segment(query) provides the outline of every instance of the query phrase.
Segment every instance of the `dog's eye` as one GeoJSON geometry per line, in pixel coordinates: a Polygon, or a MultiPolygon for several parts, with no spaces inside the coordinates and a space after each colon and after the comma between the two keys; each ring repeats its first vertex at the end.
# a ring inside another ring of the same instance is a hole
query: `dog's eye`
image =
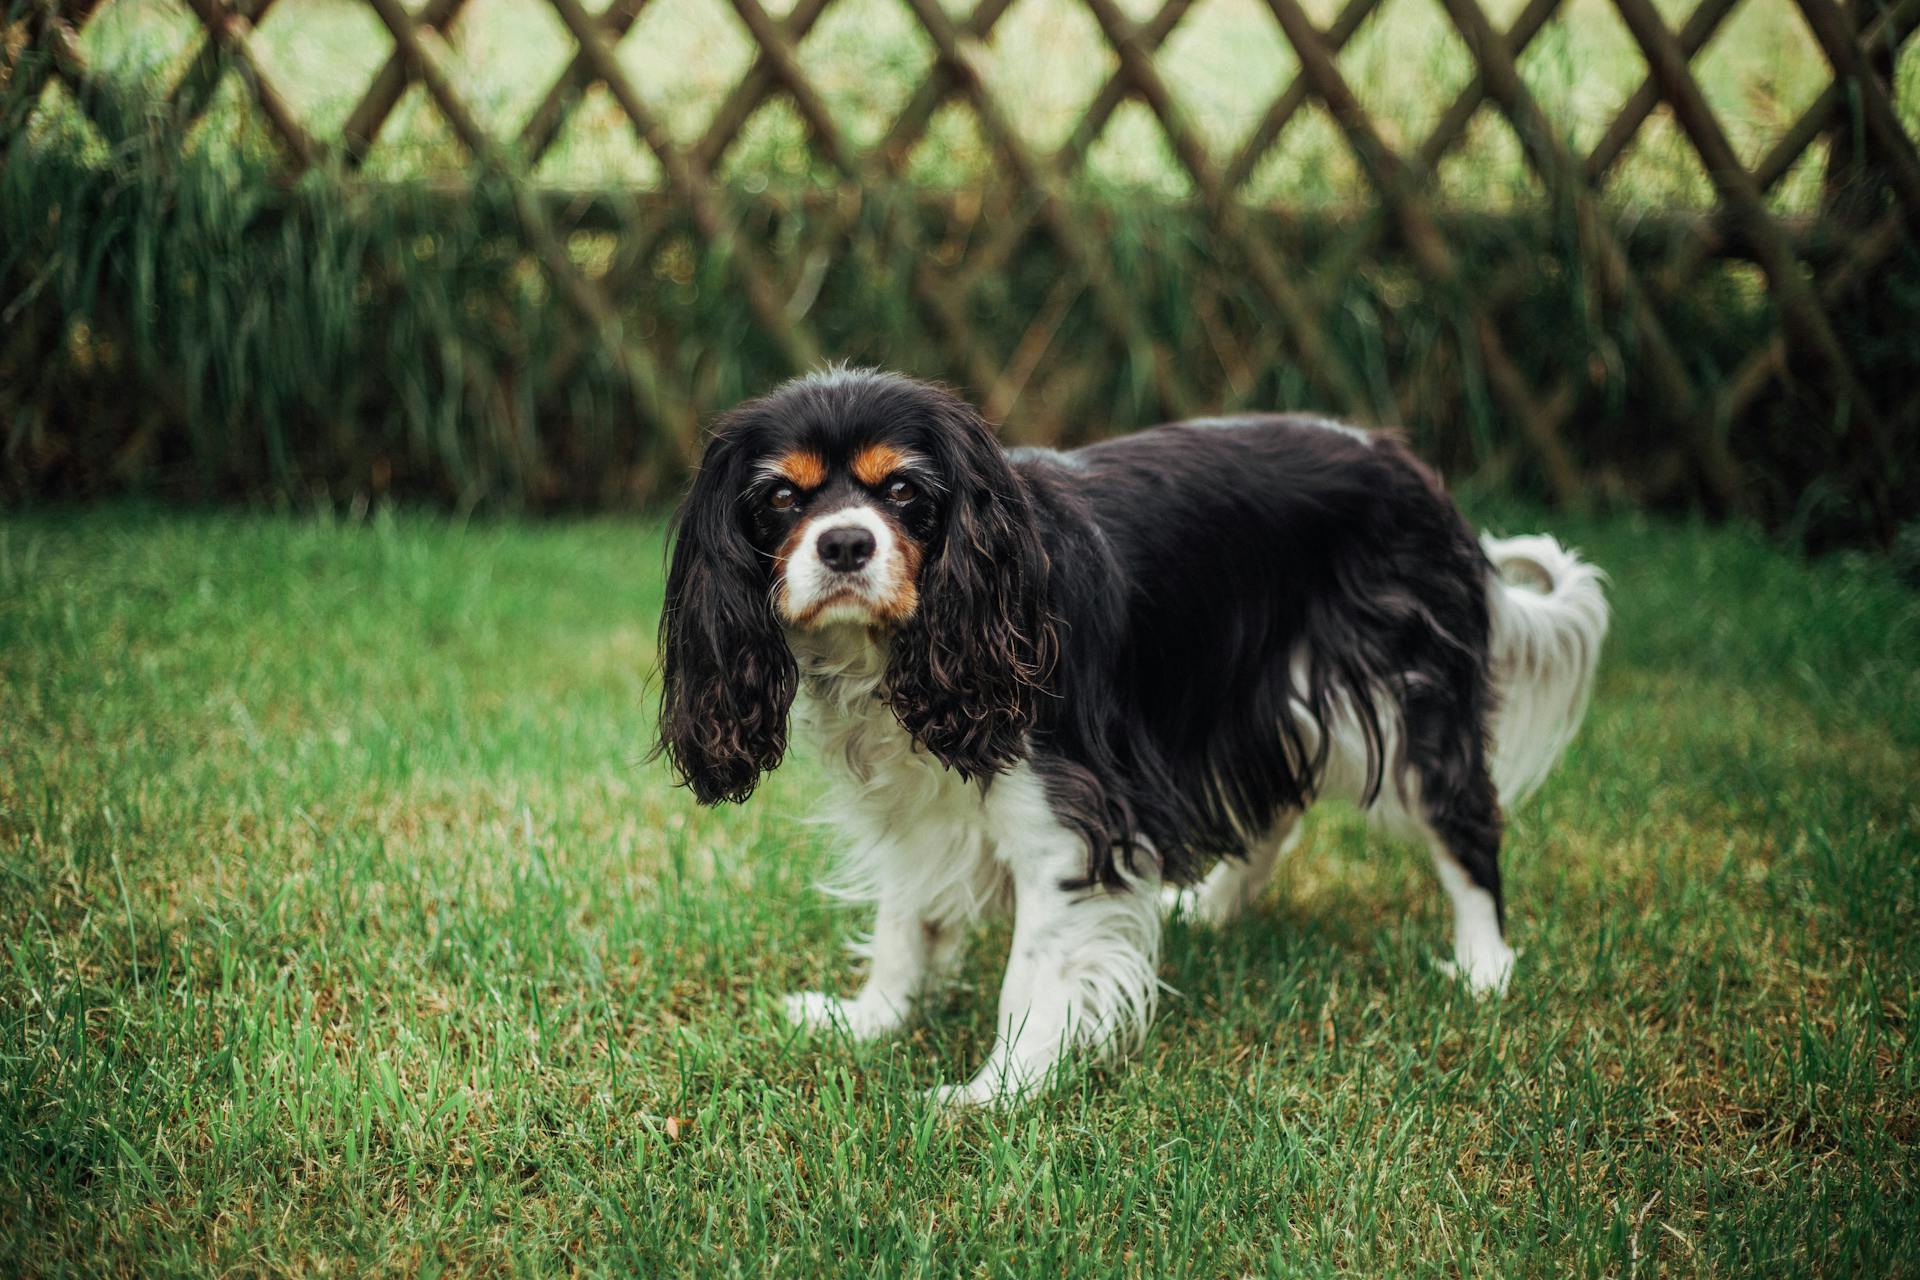
{"type": "Polygon", "coordinates": [[[887,486],[886,496],[889,501],[899,505],[904,505],[917,496],[917,490],[911,482],[903,479],[896,479],[887,486]]]}
{"type": "Polygon", "coordinates": [[[780,486],[771,491],[767,497],[767,505],[776,510],[788,510],[794,506],[796,499],[796,492],[791,486],[780,486]]]}

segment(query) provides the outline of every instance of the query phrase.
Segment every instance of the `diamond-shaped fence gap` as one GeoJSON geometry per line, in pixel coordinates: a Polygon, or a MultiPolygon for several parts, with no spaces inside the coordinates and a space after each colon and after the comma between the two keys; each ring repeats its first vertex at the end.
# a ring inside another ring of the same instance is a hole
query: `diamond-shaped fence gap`
{"type": "Polygon", "coordinates": [[[810,144],[810,129],[789,97],[777,91],[750,115],[721,161],[716,175],[755,194],[773,185],[791,187],[797,184],[820,186],[833,183],[838,177],[829,161],[810,144]]]}
{"type": "Polygon", "coordinates": [[[752,64],[759,51],[750,34],[725,0],[652,0],[614,52],[615,57],[642,98],[681,146],[693,142],[713,117],[726,96],[752,64]]]}
{"type": "Polygon", "coordinates": [[[1664,103],[1651,114],[1611,170],[1604,189],[1609,203],[1692,210],[1711,209],[1716,204],[1716,192],[1699,158],[1664,103]]]}
{"type": "Polygon", "coordinates": [[[1322,208],[1330,206],[1360,207],[1378,204],[1371,186],[1336,122],[1317,100],[1311,100],[1299,110],[1251,174],[1244,190],[1246,199],[1257,204],[1322,208]]]}
{"type": "Polygon", "coordinates": [[[360,3],[298,3],[283,0],[269,8],[254,31],[249,45],[255,61],[311,135],[326,141],[337,137],[379,68],[393,52],[393,38],[371,9],[360,3]]]}
{"type": "Polygon", "coordinates": [[[1539,33],[1515,61],[1527,89],[1574,155],[1584,158],[1603,136],[1624,103],[1648,76],[1644,57],[1609,0],[1565,0],[1557,15],[1539,33]]]}
{"type": "Polygon", "coordinates": [[[994,151],[971,107],[955,97],[950,99],[934,112],[920,138],[908,153],[902,170],[907,181],[915,186],[936,189],[950,189],[970,185],[993,171],[994,151]]]}
{"type": "Polygon", "coordinates": [[[595,83],[583,94],[532,173],[535,181],[541,185],[582,189],[602,186],[628,190],[659,190],[664,178],[658,158],[636,135],[620,107],[604,84],[595,83]]]}
{"type": "Polygon", "coordinates": [[[797,48],[797,60],[841,129],[856,148],[867,149],[878,142],[906,104],[913,91],[929,74],[936,54],[926,32],[902,0],[835,0],[797,48]]]}
{"type": "Polygon", "coordinates": [[[1088,152],[1081,176],[1081,185],[1092,190],[1121,190],[1183,201],[1193,195],[1193,182],[1181,164],[1159,119],[1145,103],[1136,98],[1120,104],[1088,152]]]}
{"type": "Polygon", "coordinates": [[[688,228],[681,226],[669,230],[662,237],[649,262],[639,285],[622,301],[626,304],[664,319],[672,316],[674,304],[684,304],[697,297],[697,277],[704,252],[696,235],[688,228]]]}
{"type": "Polygon", "coordinates": [[[369,149],[360,170],[367,179],[378,181],[402,181],[428,175],[462,173],[472,160],[422,83],[409,84],[369,149]]]}
{"type": "MultiPolygon", "coordinates": [[[[1142,422],[1140,415],[1118,415],[1103,397],[1135,382],[1127,356],[1114,342],[1086,288],[1074,288],[1070,278],[1055,274],[1045,292],[1033,294],[1030,306],[1004,312],[995,328],[994,342],[1005,347],[1005,355],[994,360],[997,368],[1022,375],[1017,398],[1006,404],[997,403],[1004,390],[989,401],[1009,424],[1007,436],[1015,441],[1068,447],[1105,433],[1116,422],[1142,422]],[[1054,352],[1113,352],[1111,361],[1079,359],[1064,361],[1042,359],[1028,367],[1038,341],[1054,352]]],[[[1044,264],[1051,246],[1035,245],[1039,262],[1044,264]]]]}
{"type": "Polygon", "coordinates": [[[205,38],[205,30],[182,0],[103,0],[79,32],[76,43],[92,74],[115,85],[155,87],[163,92],[169,88],[205,38]]]}
{"type": "Polygon", "coordinates": [[[1805,215],[1819,207],[1823,194],[1823,184],[1830,155],[1829,146],[1817,143],[1807,148],[1772,189],[1764,194],[1768,207],[1777,216],[1805,215]]]}
{"type": "Polygon", "coordinates": [[[1261,0],[1200,0],[1173,31],[1154,61],[1181,101],[1188,119],[1218,164],[1224,165],[1255,128],[1267,106],[1298,71],[1298,58],[1261,0]]]}
{"type": "Polygon", "coordinates": [[[1390,148],[1404,154],[1431,131],[1448,105],[1473,78],[1477,69],[1471,53],[1437,0],[1386,0],[1334,59],[1354,95],[1390,148]]]}
{"type": "Polygon", "coordinates": [[[1734,11],[1690,65],[1695,79],[1741,162],[1750,169],[1776,137],[1783,133],[1832,80],[1832,72],[1817,41],[1794,4],[1751,0],[1734,11]]]}
{"type": "Polygon", "coordinates": [[[1441,201],[1448,206],[1469,210],[1508,211],[1538,204],[1549,196],[1528,161],[1526,154],[1508,119],[1492,104],[1481,107],[1469,123],[1458,145],[1440,159],[1435,176],[1441,201]]]}
{"type": "Polygon", "coordinates": [[[563,242],[567,257],[586,278],[597,281],[604,278],[613,264],[619,247],[619,236],[609,230],[582,229],[568,234],[563,242]]]}
{"type": "Polygon", "coordinates": [[[230,69],[222,72],[201,116],[179,141],[180,152],[199,155],[224,163],[247,161],[270,166],[282,155],[264,117],[258,113],[254,97],[240,74],[230,69]]]}
{"type": "Polygon", "coordinates": [[[110,157],[111,148],[65,82],[54,76],[43,88],[36,104],[26,123],[27,136],[30,141],[71,148],[82,163],[91,166],[104,165],[110,157]]]}
{"type": "Polygon", "coordinates": [[[577,45],[552,7],[541,0],[486,0],[469,5],[447,40],[448,50],[442,62],[457,90],[483,128],[498,141],[509,145],[569,62],[577,45]]]}
{"type": "Polygon", "coordinates": [[[1920,40],[1907,40],[1896,57],[1893,84],[1894,107],[1902,125],[1910,135],[1920,134],[1920,40]]]}
{"type": "Polygon", "coordinates": [[[1092,15],[1079,3],[1063,4],[1055,0],[1016,0],[996,25],[980,56],[980,64],[987,91],[998,103],[1001,111],[1028,146],[1040,152],[1053,152],[1066,140],[1096,94],[1118,66],[1118,59],[1092,15]]]}

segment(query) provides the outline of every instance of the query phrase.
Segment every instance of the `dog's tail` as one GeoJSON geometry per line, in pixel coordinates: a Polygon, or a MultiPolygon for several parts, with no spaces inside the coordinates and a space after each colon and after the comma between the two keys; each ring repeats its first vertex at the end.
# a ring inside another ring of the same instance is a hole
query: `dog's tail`
{"type": "Polygon", "coordinates": [[[1492,772],[1503,806],[1516,805],[1540,785],[1574,736],[1586,710],[1609,618],[1603,573],[1549,536],[1535,535],[1501,539],[1482,535],[1482,545],[1494,568],[1489,583],[1493,678],[1498,704],[1494,723],[1492,772]]]}

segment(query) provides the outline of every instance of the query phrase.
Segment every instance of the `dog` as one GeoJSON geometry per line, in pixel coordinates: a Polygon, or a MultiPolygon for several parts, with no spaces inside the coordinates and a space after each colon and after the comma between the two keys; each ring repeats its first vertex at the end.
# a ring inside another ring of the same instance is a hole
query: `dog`
{"type": "Polygon", "coordinates": [[[1067,1055],[1137,1047],[1154,1015],[1164,897],[1181,891],[1195,920],[1226,922],[1257,896],[1316,799],[1345,797],[1388,833],[1425,843],[1454,912],[1453,972],[1478,994],[1505,990],[1515,958],[1505,939],[1499,862],[1503,814],[1546,776],[1583,719],[1609,617],[1601,573],[1548,536],[1476,539],[1436,476],[1392,436],[1309,415],[1253,414],[1163,425],[1069,451],[1002,448],[981,415],[951,391],[897,374],[838,368],[796,379],[720,418],[678,514],[660,631],[660,748],[701,803],[744,801],[786,754],[791,727],[812,743],[835,781],[828,808],[846,843],[841,888],[875,908],[865,984],[849,999],[811,991],[786,998],[791,1019],[865,1039],[895,1032],[954,969],[969,924],[992,910],[1014,912],[993,1048],[972,1081],[934,1091],[943,1103],[1004,1103],[1042,1084],[1067,1055]]]}

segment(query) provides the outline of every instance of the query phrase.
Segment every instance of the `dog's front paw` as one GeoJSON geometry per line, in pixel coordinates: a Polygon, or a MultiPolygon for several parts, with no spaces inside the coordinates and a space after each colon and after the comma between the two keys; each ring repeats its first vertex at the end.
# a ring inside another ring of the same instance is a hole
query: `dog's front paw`
{"type": "Polygon", "coordinates": [[[817,991],[804,991],[786,995],[781,1002],[788,1020],[800,1026],[811,1028],[829,1027],[834,1025],[840,1008],[844,1002],[839,999],[817,991]]]}
{"type": "Polygon", "coordinates": [[[786,1017],[797,1025],[815,1030],[838,1029],[857,1040],[873,1039],[898,1029],[905,1019],[903,1013],[882,1001],[864,995],[850,1000],[834,997],[815,990],[790,994],[783,1001],[786,1017]]]}
{"type": "Polygon", "coordinates": [[[1481,947],[1460,954],[1453,960],[1435,960],[1435,967],[1450,978],[1464,982],[1471,994],[1478,998],[1506,995],[1518,953],[1502,945],[1497,947],[1481,947]]]}
{"type": "Polygon", "coordinates": [[[930,1105],[940,1108],[1006,1108],[1015,1106],[1040,1094],[1049,1083],[1051,1074],[1049,1068],[1001,1061],[990,1061],[968,1083],[944,1085],[925,1091],[924,1096],[930,1105]]]}
{"type": "Polygon", "coordinates": [[[941,1085],[924,1091],[923,1095],[929,1105],[935,1108],[957,1110],[1001,1106],[1017,1098],[1017,1093],[1003,1092],[977,1079],[970,1083],[941,1085]]]}

